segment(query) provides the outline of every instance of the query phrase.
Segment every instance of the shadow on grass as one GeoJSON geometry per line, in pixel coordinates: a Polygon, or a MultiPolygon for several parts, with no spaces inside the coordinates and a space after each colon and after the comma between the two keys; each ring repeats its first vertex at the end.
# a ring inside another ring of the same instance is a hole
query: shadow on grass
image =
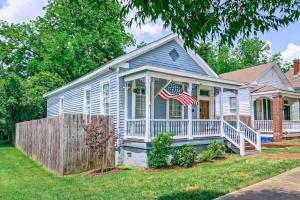
{"type": "Polygon", "coordinates": [[[208,200],[216,198],[220,196],[224,195],[224,193],[213,191],[202,191],[196,192],[198,191],[194,191],[192,192],[180,192],[168,195],[161,196],[157,199],[162,200],[208,200]]]}
{"type": "Polygon", "coordinates": [[[9,143],[0,143],[0,148],[13,147],[15,147],[11,144],[9,143]]]}
{"type": "Polygon", "coordinates": [[[286,191],[285,191],[281,189],[264,189],[266,190],[256,191],[248,191],[244,192],[241,194],[233,194],[235,195],[221,196],[225,194],[223,193],[222,193],[214,191],[210,191],[188,192],[182,192],[176,193],[169,195],[162,196],[157,199],[162,200],[208,200],[217,198],[217,200],[299,200],[300,198],[300,192],[286,191]]]}

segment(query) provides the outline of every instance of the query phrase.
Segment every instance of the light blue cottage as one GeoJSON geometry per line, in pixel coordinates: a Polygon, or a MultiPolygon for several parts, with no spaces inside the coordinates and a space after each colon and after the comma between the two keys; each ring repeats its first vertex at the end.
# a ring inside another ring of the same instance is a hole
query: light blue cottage
{"type": "Polygon", "coordinates": [[[114,126],[119,135],[119,139],[128,141],[118,154],[118,162],[136,166],[147,166],[147,154],[151,146],[151,139],[161,132],[175,132],[174,146],[185,144],[194,145],[200,151],[210,142],[215,140],[222,141],[226,140],[244,156],[245,152],[245,140],[253,145],[256,149],[260,151],[260,135],[239,120],[239,108],[237,108],[236,116],[237,124],[235,128],[223,120],[222,103],[220,107],[220,114],[216,116],[215,108],[216,96],[220,96],[219,102],[222,102],[223,91],[229,90],[234,92],[239,97],[239,88],[244,83],[222,79],[197,55],[189,49],[185,49],[182,39],[176,35],[172,34],[141,48],[115,59],[92,72],[64,86],[44,95],[47,99],[47,117],[57,116],[63,113],[80,113],[96,115],[113,115],[114,126]],[[163,100],[157,95],[169,81],[174,81],[193,96],[200,103],[197,105],[183,106],[175,100],[163,100]]]}

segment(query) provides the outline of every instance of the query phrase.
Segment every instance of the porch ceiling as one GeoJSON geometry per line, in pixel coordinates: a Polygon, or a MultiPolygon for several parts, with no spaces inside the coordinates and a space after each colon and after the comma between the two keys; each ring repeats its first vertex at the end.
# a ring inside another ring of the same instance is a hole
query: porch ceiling
{"type": "Polygon", "coordinates": [[[277,89],[273,90],[267,91],[261,91],[261,92],[259,91],[251,93],[251,96],[260,97],[270,96],[269,97],[276,95],[283,95],[281,96],[286,97],[300,99],[300,94],[296,92],[290,91],[288,91],[277,89]]]}
{"type": "Polygon", "coordinates": [[[244,85],[244,83],[242,83],[234,81],[226,80],[219,78],[212,77],[199,75],[191,72],[182,71],[182,70],[170,69],[149,65],[145,65],[140,67],[133,69],[127,71],[119,74],[119,77],[124,77],[125,81],[129,81],[145,77],[147,75],[151,76],[152,77],[164,79],[177,81],[189,83],[199,84],[212,86],[217,87],[223,87],[231,89],[238,89],[239,87],[244,85]]]}

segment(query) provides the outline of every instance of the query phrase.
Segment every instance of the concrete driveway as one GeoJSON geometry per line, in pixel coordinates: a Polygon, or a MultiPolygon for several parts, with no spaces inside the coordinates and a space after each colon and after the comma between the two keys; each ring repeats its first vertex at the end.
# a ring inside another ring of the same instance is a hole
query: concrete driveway
{"type": "Polygon", "coordinates": [[[294,169],[274,177],[258,183],[220,197],[216,200],[300,200],[300,167],[294,169]]]}

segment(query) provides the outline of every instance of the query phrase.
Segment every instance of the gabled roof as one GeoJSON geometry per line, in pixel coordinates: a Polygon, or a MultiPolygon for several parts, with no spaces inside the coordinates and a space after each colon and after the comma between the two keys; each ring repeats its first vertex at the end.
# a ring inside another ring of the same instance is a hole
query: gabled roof
{"type": "Polygon", "coordinates": [[[294,70],[292,67],[290,70],[285,73],[285,75],[293,87],[295,89],[300,88],[300,73],[299,73],[295,75],[294,74],[294,70]]]}
{"type": "MultiPolygon", "coordinates": [[[[134,58],[146,53],[171,41],[174,40],[180,44],[182,47],[184,43],[182,39],[176,34],[171,34],[169,35],[151,43],[150,43],[143,47],[135,50],[131,52],[117,58],[100,67],[93,71],[67,84],[59,88],[44,94],[44,97],[46,97],[62,92],[66,90],[82,83],[90,80],[102,74],[115,67],[117,67],[121,65],[134,58]]],[[[187,52],[195,62],[199,64],[207,74],[211,77],[219,78],[219,77],[208,65],[204,60],[193,51],[187,48],[187,52]]]]}
{"type": "Polygon", "coordinates": [[[224,79],[241,82],[248,84],[252,84],[253,83],[258,79],[268,70],[275,64],[273,63],[266,63],[268,64],[264,64],[246,68],[231,72],[220,74],[220,77],[224,79]]]}

